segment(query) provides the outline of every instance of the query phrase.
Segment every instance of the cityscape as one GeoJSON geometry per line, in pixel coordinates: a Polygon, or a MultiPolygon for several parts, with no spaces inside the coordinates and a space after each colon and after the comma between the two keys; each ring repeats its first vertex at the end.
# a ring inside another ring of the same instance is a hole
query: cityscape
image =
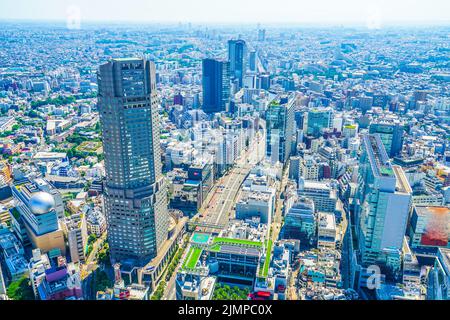
{"type": "Polygon", "coordinates": [[[0,19],[0,301],[0,309],[5,300],[238,300],[243,301],[372,300],[450,300],[450,20],[433,25],[313,25],[301,26],[259,22],[222,24],[183,21],[170,23],[83,22],[76,7],[70,9],[66,21],[0,19]]]}

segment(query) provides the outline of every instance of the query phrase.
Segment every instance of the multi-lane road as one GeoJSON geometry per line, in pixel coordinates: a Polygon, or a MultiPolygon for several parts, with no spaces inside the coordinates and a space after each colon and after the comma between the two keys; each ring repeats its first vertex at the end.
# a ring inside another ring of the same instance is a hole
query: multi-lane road
{"type": "MultiPolygon", "coordinates": [[[[204,204],[197,215],[193,219],[199,223],[220,226],[226,226],[229,220],[234,218],[234,210],[237,198],[243,182],[250,172],[265,156],[265,130],[263,129],[256,134],[255,138],[248,148],[242,152],[241,156],[230,170],[222,178],[218,180],[206,199],[204,204]]],[[[163,300],[175,300],[175,283],[176,271],[169,281],[164,296],[163,300]]],[[[221,230],[202,227],[201,231],[216,232],[221,230]]]]}
{"type": "Polygon", "coordinates": [[[282,179],[278,184],[277,192],[276,197],[275,212],[273,220],[272,218],[271,233],[271,237],[272,241],[276,241],[278,238],[283,223],[282,218],[284,202],[281,198],[281,194],[285,189],[288,181],[289,171],[289,163],[284,169],[282,179]]]}
{"type": "Polygon", "coordinates": [[[227,174],[217,181],[215,186],[211,192],[211,196],[206,200],[205,204],[200,212],[198,222],[212,225],[225,226],[230,218],[234,218],[233,215],[237,197],[243,182],[253,167],[257,164],[264,158],[265,150],[265,146],[264,131],[259,131],[248,149],[243,151],[241,156],[227,174]]]}

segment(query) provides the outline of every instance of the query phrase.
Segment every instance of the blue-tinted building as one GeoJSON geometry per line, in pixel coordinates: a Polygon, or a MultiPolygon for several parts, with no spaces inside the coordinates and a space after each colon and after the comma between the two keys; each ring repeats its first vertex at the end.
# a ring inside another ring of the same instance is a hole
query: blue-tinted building
{"type": "Polygon", "coordinates": [[[319,137],[325,129],[331,129],[333,126],[333,118],[334,116],[332,108],[316,108],[309,110],[307,120],[307,134],[315,137],[319,137]]]}
{"type": "Polygon", "coordinates": [[[230,71],[232,79],[238,80],[237,81],[240,89],[243,87],[243,79],[246,71],[247,59],[247,48],[245,40],[229,40],[228,43],[229,49],[229,53],[230,71]]]}
{"type": "Polygon", "coordinates": [[[360,162],[359,174],[360,180],[358,195],[360,203],[356,212],[357,224],[356,226],[359,236],[362,264],[365,267],[376,264],[386,268],[394,273],[399,272],[404,237],[411,206],[411,188],[401,167],[391,165],[390,161],[379,135],[364,135],[363,140],[363,151],[360,162]]]}
{"type": "Polygon", "coordinates": [[[288,160],[292,153],[292,143],[295,139],[294,134],[294,125],[295,121],[294,116],[294,112],[295,94],[287,95],[279,96],[271,102],[266,111],[266,155],[273,164],[278,161],[284,164],[288,160]]]}
{"type": "Polygon", "coordinates": [[[203,96],[203,109],[205,113],[215,113],[224,111],[228,111],[228,106],[230,99],[230,64],[229,62],[212,59],[204,59],[202,63],[203,74],[202,78],[203,96]]]}
{"type": "Polygon", "coordinates": [[[307,244],[312,245],[316,236],[317,224],[316,220],[314,203],[311,199],[307,198],[299,198],[294,204],[291,208],[286,215],[285,219],[285,223],[283,227],[283,238],[288,239],[296,239],[301,240],[301,244],[307,244]]]}
{"type": "Polygon", "coordinates": [[[387,152],[390,157],[394,157],[400,154],[402,150],[403,144],[404,126],[400,123],[388,122],[383,122],[379,121],[371,124],[369,128],[369,134],[379,134],[380,137],[387,152]]]}

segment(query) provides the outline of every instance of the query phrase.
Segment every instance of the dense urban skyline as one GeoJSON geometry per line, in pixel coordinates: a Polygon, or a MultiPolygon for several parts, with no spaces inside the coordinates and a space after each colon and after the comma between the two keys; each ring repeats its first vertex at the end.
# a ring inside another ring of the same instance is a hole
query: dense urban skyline
{"type": "MultiPolygon", "coordinates": [[[[0,15],[0,317],[4,300],[177,300],[180,308],[167,308],[166,314],[207,316],[219,313],[220,302],[206,309],[200,302],[232,300],[238,307],[229,311],[245,314],[244,304],[257,308],[287,299],[297,309],[303,301],[450,300],[450,44],[449,5],[441,1],[374,1],[364,4],[354,1],[227,1],[213,2],[201,1],[43,1],[28,4],[20,0],[3,5],[0,15]],[[188,300],[198,300],[199,310],[188,300]],[[402,27],[393,26],[394,20],[402,22],[402,27]],[[314,23],[314,27],[291,24],[314,23]],[[440,26],[424,27],[432,21],[440,26]],[[38,17],[32,22],[19,20],[38,17]]],[[[268,309],[257,309],[261,317],[268,309]]]]}

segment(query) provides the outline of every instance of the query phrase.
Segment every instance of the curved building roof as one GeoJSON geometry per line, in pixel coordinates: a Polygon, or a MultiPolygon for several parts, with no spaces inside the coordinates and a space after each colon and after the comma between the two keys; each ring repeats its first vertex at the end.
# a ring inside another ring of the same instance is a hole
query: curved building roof
{"type": "Polygon", "coordinates": [[[30,206],[32,211],[35,215],[39,215],[47,213],[54,209],[55,205],[55,201],[52,195],[48,193],[44,192],[38,192],[31,197],[30,202],[30,206]]]}

